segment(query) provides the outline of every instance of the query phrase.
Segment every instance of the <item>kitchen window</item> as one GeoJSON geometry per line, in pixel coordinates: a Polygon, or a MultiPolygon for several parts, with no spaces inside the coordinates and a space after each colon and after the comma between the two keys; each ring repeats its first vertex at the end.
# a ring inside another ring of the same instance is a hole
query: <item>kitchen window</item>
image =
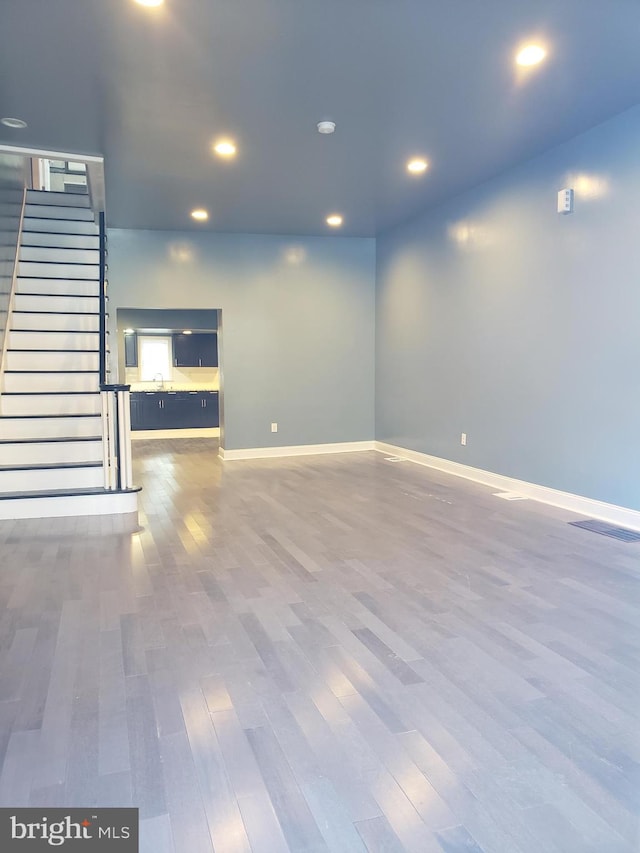
{"type": "Polygon", "coordinates": [[[139,336],[138,341],[139,349],[140,381],[166,381],[171,379],[172,367],[172,337],[156,336],[139,336]]]}

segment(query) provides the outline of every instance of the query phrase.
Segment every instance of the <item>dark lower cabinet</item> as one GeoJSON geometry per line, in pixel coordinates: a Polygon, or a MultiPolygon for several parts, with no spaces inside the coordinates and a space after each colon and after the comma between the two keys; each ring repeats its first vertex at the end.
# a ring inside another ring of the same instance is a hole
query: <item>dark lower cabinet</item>
{"type": "Polygon", "coordinates": [[[179,429],[213,427],[219,427],[218,392],[200,391],[196,392],[131,392],[131,430],[179,429]]]}
{"type": "Polygon", "coordinates": [[[201,396],[201,401],[200,418],[201,426],[206,427],[219,427],[219,398],[217,392],[204,392],[201,396]]]}
{"type": "Polygon", "coordinates": [[[130,396],[130,408],[131,426],[132,430],[143,429],[140,425],[141,419],[141,411],[142,405],[141,394],[137,393],[132,393],[130,396]]]}

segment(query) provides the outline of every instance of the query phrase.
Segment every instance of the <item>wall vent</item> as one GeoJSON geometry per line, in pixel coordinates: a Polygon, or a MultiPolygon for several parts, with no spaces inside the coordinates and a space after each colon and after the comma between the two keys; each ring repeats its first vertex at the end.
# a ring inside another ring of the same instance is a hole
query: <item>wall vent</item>
{"type": "Polygon", "coordinates": [[[569,522],[570,525],[585,529],[620,541],[629,542],[636,542],[640,541],[640,532],[635,531],[619,527],[597,520],[588,519],[586,520],[569,522]]]}

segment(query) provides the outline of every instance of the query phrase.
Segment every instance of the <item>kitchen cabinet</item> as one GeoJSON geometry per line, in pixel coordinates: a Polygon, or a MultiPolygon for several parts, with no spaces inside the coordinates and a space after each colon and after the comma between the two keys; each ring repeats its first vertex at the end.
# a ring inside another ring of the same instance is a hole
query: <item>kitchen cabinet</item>
{"type": "Polygon", "coordinates": [[[200,396],[200,425],[203,427],[219,427],[219,396],[217,392],[202,392],[200,396]]]}
{"type": "Polygon", "coordinates": [[[173,335],[173,346],[174,366],[179,367],[218,367],[217,337],[217,333],[195,333],[188,335],[182,333],[173,335]]]}
{"type": "Polygon", "coordinates": [[[125,334],[124,338],[125,356],[125,367],[138,367],[138,357],[137,336],[134,332],[133,334],[125,334]]]}
{"type": "Polygon", "coordinates": [[[141,421],[141,410],[142,406],[141,395],[133,392],[130,396],[130,411],[131,429],[134,430],[143,429],[140,425],[141,421]]]}
{"type": "Polygon", "coordinates": [[[165,428],[164,424],[165,394],[150,392],[134,393],[130,394],[131,400],[131,422],[132,430],[151,429],[161,429],[165,428]]]}
{"type": "Polygon", "coordinates": [[[180,392],[161,391],[157,392],[131,392],[131,426],[133,430],[179,429],[213,427],[219,427],[218,391],[184,391],[180,392]]]}

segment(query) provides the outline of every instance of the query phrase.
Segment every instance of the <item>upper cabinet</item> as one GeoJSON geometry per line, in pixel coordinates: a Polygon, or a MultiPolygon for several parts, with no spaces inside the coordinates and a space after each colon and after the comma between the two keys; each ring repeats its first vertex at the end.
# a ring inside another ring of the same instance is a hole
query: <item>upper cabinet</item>
{"type": "Polygon", "coordinates": [[[125,367],[138,367],[137,335],[134,333],[129,333],[124,335],[125,353],[125,367]]]}
{"type": "Polygon", "coordinates": [[[218,367],[217,333],[195,333],[188,335],[182,333],[173,335],[174,359],[174,366],[179,367],[218,367]]]}

